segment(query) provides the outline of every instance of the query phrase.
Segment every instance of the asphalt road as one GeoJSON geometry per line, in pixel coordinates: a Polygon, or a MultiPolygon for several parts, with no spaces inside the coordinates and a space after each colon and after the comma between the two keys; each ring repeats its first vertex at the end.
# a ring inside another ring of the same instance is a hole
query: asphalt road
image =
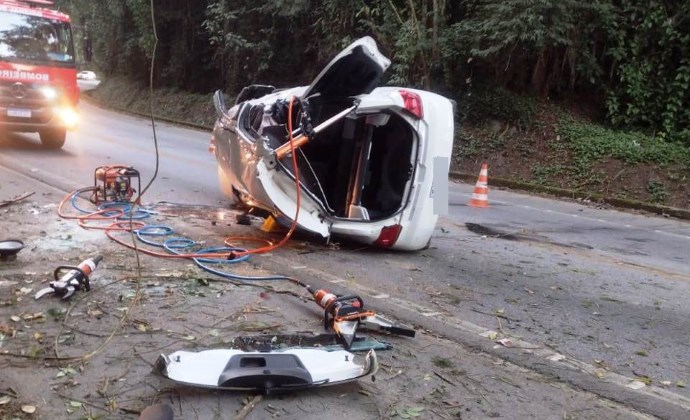
{"type": "MultiPolygon", "coordinates": [[[[143,190],[154,175],[156,163],[154,140],[150,119],[116,115],[81,101],[80,106],[82,119],[77,130],[69,133],[65,146],[60,150],[55,151],[43,150],[37,134],[9,134],[0,141],[2,159],[15,160],[25,169],[39,177],[49,178],[54,185],[66,190],[71,190],[93,185],[95,167],[120,164],[131,166],[139,170],[143,190]]],[[[159,170],[154,183],[146,193],[147,202],[153,202],[163,200],[216,205],[224,201],[218,189],[213,156],[207,150],[211,133],[163,125],[165,129],[157,130],[158,149],[160,160],[159,170]]]]}
{"type": "MultiPolygon", "coordinates": [[[[374,305],[406,321],[535,370],[550,373],[558,379],[662,417],[674,418],[690,409],[690,393],[685,386],[690,380],[690,308],[687,304],[690,288],[690,224],[684,221],[593,207],[588,203],[561,201],[491,189],[488,210],[467,207],[472,185],[450,183],[450,214],[440,221],[430,249],[416,253],[382,252],[344,243],[328,247],[298,237],[291,251],[262,261],[269,268],[360,293],[374,305]],[[571,364],[553,367],[548,359],[562,354],[571,364]],[[635,377],[652,385],[636,391],[629,387],[635,377]],[[492,338],[499,338],[510,338],[499,345],[492,338]]],[[[82,102],[83,121],[78,131],[69,134],[63,151],[43,151],[36,135],[12,134],[0,139],[0,164],[66,191],[93,185],[93,170],[100,165],[129,164],[140,170],[143,186],[154,175],[155,157],[150,119],[115,114],[82,102]]],[[[145,202],[167,201],[221,207],[229,205],[218,190],[213,156],[207,150],[210,133],[156,123],[161,165],[155,181],[145,195],[145,202]]],[[[215,232],[231,234],[231,228],[224,226],[215,232]]]]}

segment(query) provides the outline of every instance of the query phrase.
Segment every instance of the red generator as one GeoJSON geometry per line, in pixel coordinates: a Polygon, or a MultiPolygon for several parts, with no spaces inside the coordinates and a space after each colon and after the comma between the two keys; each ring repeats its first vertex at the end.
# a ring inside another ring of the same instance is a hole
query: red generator
{"type": "MultiPolygon", "coordinates": [[[[111,166],[102,166],[97,168],[94,172],[94,192],[92,198],[92,202],[97,205],[110,202],[133,203],[133,198],[136,192],[141,191],[141,184],[139,171],[130,166],[116,165],[111,166]],[[135,182],[137,183],[137,189],[132,188],[135,182]]],[[[136,201],[136,204],[140,204],[139,196],[136,201]]]]}

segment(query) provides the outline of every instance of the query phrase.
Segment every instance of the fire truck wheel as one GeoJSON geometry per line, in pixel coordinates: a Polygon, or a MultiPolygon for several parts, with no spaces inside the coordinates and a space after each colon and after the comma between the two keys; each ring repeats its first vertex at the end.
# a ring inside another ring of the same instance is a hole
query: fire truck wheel
{"type": "Polygon", "coordinates": [[[57,149],[61,148],[64,144],[66,139],[66,129],[62,128],[62,129],[53,129],[41,131],[39,134],[40,135],[40,139],[44,147],[51,149],[57,149]]]}

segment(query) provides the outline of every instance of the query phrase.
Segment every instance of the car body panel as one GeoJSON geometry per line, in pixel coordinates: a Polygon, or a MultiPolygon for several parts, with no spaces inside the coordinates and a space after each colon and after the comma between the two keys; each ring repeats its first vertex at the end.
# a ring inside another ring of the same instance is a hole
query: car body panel
{"type": "Polygon", "coordinates": [[[324,96],[353,96],[371,92],[377,85],[381,77],[390,64],[390,60],[380,53],[374,40],[370,37],[363,37],[350,44],[328,63],[303,94],[303,96],[310,96],[318,94],[324,96]]]}
{"type": "MultiPolygon", "coordinates": [[[[276,141],[269,129],[277,130],[285,139],[286,125],[276,124],[271,109],[294,98],[319,98],[316,108],[324,114],[315,125],[321,124],[340,109],[347,111],[347,103],[354,103],[356,108],[298,150],[300,189],[300,209],[297,218],[298,227],[327,238],[334,235],[369,244],[376,244],[384,229],[399,226],[399,234],[389,247],[404,250],[418,250],[428,245],[437,221],[433,190],[435,184],[446,186],[454,133],[453,102],[432,92],[396,87],[380,87],[369,91],[367,82],[357,86],[364,90],[350,97],[341,105],[332,106],[325,99],[340,98],[339,93],[324,97],[323,77],[333,65],[333,60],[311,86],[274,91],[264,96],[247,100],[227,109],[217,103],[218,117],[212,139],[217,160],[219,181],[224,195],[237,197],[244,203],[293,220],[297,212],[297,190],[290,152],[283,160],[276,153],[277,147],[287,144],[285,140],[276,141]],[[334,173],[337,169],[329,155],[336,154],[337,162],[341,162],[339,152],[345,150],[354,157],[342,157],[342,162],[351,162],[353,170],[334,173]],[[414,95],[424,112],[417,115],[407,106],[404,96],[414,95]],[[357,161],[365,166],[362,179],[355,174],[357,161]],[[347,190],[329,186],[329,182],[344,185],[349,178],[347,190]],[[440,162],[447,167],[434,170],[434,164],[440,162]],[[347,202],[336,198],[347,193],[347,202]],[[351,125],[357,134],[347,134],[351,125]],[[446,178],[434,181],[434,174],[446,178]],[[350,152],[349,143],[355,144],[350,152]]],[[[369,46],[369,40],[353,44],[357,48],[366,44],[368,53],[374,51],[370,64],[384,70],[390,62],[369,46]]],[[[347,53],[338,57],[352,57],[347,53]]]]}
{"type": "MultiPolygon", "coordinates": [[[[280,176],[282,174],[274,170],[270,170],[266,165],[263,158],[257,164],[257,175],[262,187],[266,194],[280,212],[294,220],[297,210],[297,195],[294,180],[280,176]]],[[[299,214],[297,214],[297,222],[300,227],[325,237],[330,236],[330,224],[325,220],[324,215],[318,205],[301,193],[300,208],[299,214]]]]}

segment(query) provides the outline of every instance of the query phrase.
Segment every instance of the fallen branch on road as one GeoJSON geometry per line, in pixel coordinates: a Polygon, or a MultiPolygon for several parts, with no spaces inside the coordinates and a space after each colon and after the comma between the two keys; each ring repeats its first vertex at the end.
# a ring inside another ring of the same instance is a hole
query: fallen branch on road
{"type": "Polygon", "coordinates": [[[0,208],[8,206],[18,202],[27,198],[35,194],[35,192],[28,192],[14,198],[3,201],[0,202],[0,208]]]}

